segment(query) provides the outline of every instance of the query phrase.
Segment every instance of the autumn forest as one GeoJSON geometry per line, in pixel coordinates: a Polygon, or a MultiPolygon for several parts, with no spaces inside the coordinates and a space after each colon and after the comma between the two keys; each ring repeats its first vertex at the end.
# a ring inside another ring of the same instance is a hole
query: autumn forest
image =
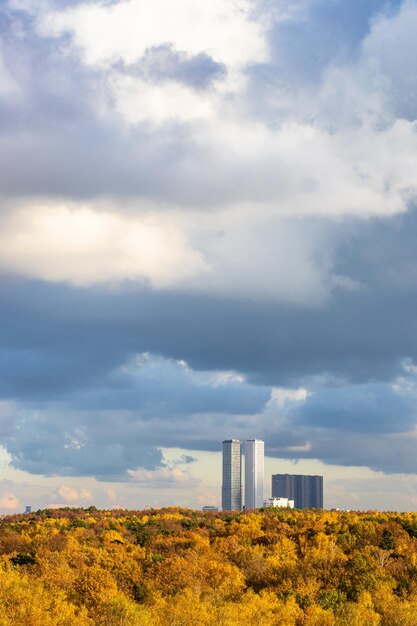
{"type": "Polygon", "coordinates": [[[175,508],[139,511],[99,511],[92,507],[88,509],[45,510],[30,514],[3,517],[0,521],[1,584],[0,609],[0,626],[88,626],[180,626],[252,624],[262,626],[417,626],[417,513],[401,513],[273,510],[239,513],[211,513],[175,508]]]}

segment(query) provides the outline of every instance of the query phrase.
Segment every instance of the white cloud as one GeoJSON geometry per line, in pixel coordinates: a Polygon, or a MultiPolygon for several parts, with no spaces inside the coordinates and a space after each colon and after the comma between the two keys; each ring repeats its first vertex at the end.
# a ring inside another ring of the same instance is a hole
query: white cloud
{"type": "Polygon", "coordinates": [[[175,487],[180,488],[196,487],[199,482],[186,471],[182,470],[178,467],[165,467],[154,470],[137,469],[135,470],[128,470],[128,473],[134,483],[137,483],[146,488],[158,488],[162,489],[175,487]]]}
{"type": "Polygon", "coordinates": [[[65,502],[70,503],[90,501],[92,500],[92,494],[90,490],[84,488],[76,489],[70,486],[64,484],[57,489],[57,493],[65,502]]]}
{"type": "Polygon", "coordinates": [[[308,395],[308,390],[304,388],[292,389],[290,388],[274,387],[271,393],[271,397],[276,403],[280,407],[285,406],[289,402],[304,402],[308,395]]]}
{"type": "Polygon", "coordinates": [[[304,444],[288,446],[283,447],[283,451],[284,450],[288,452],[300,453],[307,452],[311,451],[313,448],[312,444],[308,441],[307,440],[304,444]]]}
{"type": "MultiPolygon", "coordinates": [[[[333,205],[317,182],[312,189],[298,195],[301,203],[297,206],[294,193],[282,191],[282,197],[266,202],[254,200],[235,207],[223,207],[210,211],[183,209],[174,206],[162,208],[137,201],[127,210],[116,200],[109,202],[18,201],[13,212],[6,212],[0,219],[0,270],[54,282],[64,281],[80,286],[129,280],[147,281],[153,287],[159,289],[174,287],[231,298],[243,296],[295,303],[299,305],[319,306],[335,290],[350,290],[360,287],[347,276],[333,275],[332,259],[336,242],[329,240],[328,225],[301,221],[300,217],[314,207],[328,210],[334,218],[343,214],[343,203],[357,202],[357,211],[366,206],[366,197],[372,194],[366,189],[361,203],[361,190],[357,189],[357,199],[346,189],[346,195],[333,205]]],[[[387,211],[402,210],[411,191],[407,184],[411,184],[412,160],[407,164],[407,149],[404,144],[404,166],[401,172],[400,163],[391,164],[386,156],[377,157],[392,173],[386,176],[388,198],[384,198],[384,175],[379,180],[376,172],[369,173],[368,179],[375,178],[374,188],[380,187],[380,203],[376,190],[373,199],[374,210],[387,211]],[[401,191],[394,188],[403,184],[401,191]]],[[[331,177],[331,163],[329,159],[327,176],[331,177]]],[[[381,140],[383,152],[389,140],[381,140]]],[[[356,168],[366,167],[357,159],[356,168]]],[[[325,176],[326,160],[321,175],[325,176]]],[[[362,174],[357,174],[359,185],[362,174]]],[[[357,152],[361,151],[358,139],[357,152]]]]}
{"type": "Polygon", "coordinates": [[[217,155],[217,172],[227,172],[233,182],[246,198],[238,203],[241,217],[245,208],[250,212],[256,208],[269,215],[317,215],[335,217],[354,215],[364,217],[376,215],[391,215],[405,210],[407,201],[416,192],[415,171],[417,163],[417,135],[414,123],[402,119],[385,129],[364,126],[335,133],[324,130],[313,124],[288,122],[276,130],[249,121],[226,119],[202,127],[197,141],[217,155]]]}
{"type": "Polygon", "coordinates": [[[222,104],[225,95],[228,99],[232,93],[239,94],[245,87],[244,68],[249,64],[267,61],[268,51],[263,24],[252,15],[253,6],[249,0],[214,0],[204,3],[197,3],[193,0],[157,0],[150,3],[145,0],[127,0],[108,6],[98,3],[85,4],[55,12],[42,11],[38,17],[38,30],[44,36],[57,37],[67,32],[72,35],[71,54],[80,54],[83,62],[88,66],[103,69],[107,91],[100,95],[105,99],[96,103],[97,111],[103,113],[108,105],[108,95],[115,109],[125,122],[132,124],[148,121],[157,124],[173,120],[190,121],[201,118],[211,117],[222,104]],[[127,65],[137,63],[150,49],[168,45],[190,58],[203,53],[224,67],[226,71],[214,86],[200,94],[191,88],[169,80],[160,84],[126,75],[117,66],[118,61],[127,65]]]}
{"type": "Polygon", "coordinates": [[[9,511],[11,510],[15,510],[21,506],[20,500],[11,492],[4,492],[0,498],[0,510],[5,509],[9,511]]]}
{"type": "Polygon", "coordinates": [[[405,211],[409,200],[416,194],[417,136],[415,123],[401,119],[391,126],[378,130],[369,126],[333,133],[308,124],[288,123],[273,131],[260,123],[228,119],[199,124],[193,139],[205,157],[187,160],[178,170],[179,180],[194,180],[196,188],[203,187],[195,209],[182,206],[173,193],[172,205],[161,205],[139,198],[124,206],[120,200],[73,202],[49,199],[41,202],[37,199],[13,202],[0,219],[0,269],[50,281],[64,281],[83,286],[125,280],[142,280],[157,288],[179,286],[185,289],[230,297],[262,298],[318,306],[336,289],[352,290],[360,287],[348,276],[333,275],[333,255],[337,242],[328,237],[328,224],[306,222],[299,218],[317,215],[330,218],[388,216],[405,211]],[[198,207],[210,193],[219,194],[210,201],[209,209],[198,207]]]}
{"type": "MultiPolygon", "coordinates": [[[[271,101],[271,105],[284,102],[281,114],[254,117],[247,107],[251,98],[245,68],[269,60],[266,33],[272,22],[280,19],[266,11],[254,15],[247,0],[219,0],[196,4],[195,0],[157,0],[151,3],[141,0],[126,0],[115,4],[87,3],[56,11],[41,11],[38,17],[39,32],[46,36],[73,35],[67,54],[79,56],[85,65],[101,68],[105,89],[97,89],[97,115],[115,116],[129,125],[152,123],[152,146],[166,145],[167,137],[159,134],[162,126],[178,121],[187,126],[187,138],[177,153],[174,133],[171,146],[174,161],[178,153],[178,167],[163,162],[160,176],[177,180],[188,190],[190,181],[203,189],[197,203],[210,203],[218,210],[238,210],[238,229],[249,213],[256,216],[257,224],[266,222],[271,215],[369,216],[389,216],[406,210],[408,200],[416,194],[415,174],[417,163],[417,135],[413,122],[395,119],[387,102],[387,83],[399,72],[385,61],[387,42],[400,39],[403,27],[407,30],[407,46],[413,45],[408,22],[415,24],[416,8],[408,2],[398,17],[376,21],[357,61],[347,64],[332,64],[312,93],[308,85],[292,96],[273,84],[266,84],[262,97],[271,101]],[[139,62],[149,48],[167,44],[189,56],[204,52],[226,67],[226,73],[210,88],[201,92],[174,80],[154,81],[148,76],[125,74],[117,65],[117,60],[127,64],[139,62]]],[[[289,9],[281,2],[277,10],[283,19],[289,9]]],[[[409,67],[400,54],[399,66],[409,67]]],[[[182,198],[171,200],[180,205],[182,198]]]]}
{"type": "MultiPolygon", "coordinates": [[[[267,57],[267,48],[261,23],[251,18],[251,3],[247,0],[214,0],[204,3],[197,3],[193,0],[158,0],[150,3],[145,0],[127,0],[108,6],[91,3],[55,12],[44,12],[38,17],[39,31],[43,36],[58,36],[68,32],[72,34],[74,47],[71,53],[80,53],[85,65],[105,70],[107,93],[103,96],[106,103],[109,94],[117,112],[126,123],[133,124],[148,121],[158,124],[172,120],[189,121],[212,116],[221,104],[224,94],[239,93],[246,84],[242,71],[247,64],[265,61],[267,57]],[[162,45],[168,45],[189,57],[204,53],[227,69],[221,79],[209,90],[199,94],[194,90],[171,80],[160,84],[126,75],[117,68],[117,61],[129,65],[139,61],[147,51],[162,45]]],[[[97,101],[97,111],[105,112],[106,105],[97,101]]]]}
{"type": "Polygon", "coordinates": [[[171,43],[177,49],[193,55],[204,52],[213,57],[215,61],[234,67],[239,67],[249,63],[265,60],[267,56],[266,46],[260,25],[251,19],[251,3],[247,0],[214,0],[197,3],[193,0],[155,0],[151,2],[144,0],[126,0],[113,5],[90,3],[47,14],[42,19],[39,27],[42,34],[57,36],[69,31],[88,65],[107,65],[119,60],[131,63],[139,59],[147,49],[160,44],[171,43]]]}
{"type": "Polygon", "coordinates": [[[210,117],[213,113],[215,105],[214,99],[205,93],[199,94],[191,89],[172,81],[161,84],[154,84],[132,77],[116,74],[110,80],[111,87],[116,109],[125,121],[130,124],[136,124],[150,120],[157,125],[171,120],[190,121],[210,117]]]}
{"type": "Polygon", "coordinates": [[[234,371],[218,371],[213,375],[211,377],[212,383],[216,386],[221,386],[226,385],[230,383],[244,383],[246,379],[245,376],[234,371]]]}
{"type": "Polygon", "coordinates": [[[205,264],[201,256],[188,245],[181,230],[172,218],[160,217],[129,217],[109,211],[101,211],[88,207],[60,204],[46,203],[18,211],[2,220],[2,228],[0,236],[0,268],[51,281],[66,281],[79,285],[88,285],[93,283],[129,279],[143,279],[158,287],[166,286],[205,270],[205,264]]]}

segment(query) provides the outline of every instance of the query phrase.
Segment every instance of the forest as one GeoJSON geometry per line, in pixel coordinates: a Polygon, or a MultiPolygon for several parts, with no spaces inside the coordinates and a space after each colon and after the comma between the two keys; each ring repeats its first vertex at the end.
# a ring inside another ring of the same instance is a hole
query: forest
{"type": "Polygon", "coordinates": [[[417,513],[396,513],[271,509],[234,513],[227,512],[211,513],[173,507],[140,511],[115,510],[103,511],[92,508],[45,510],[0,518],[0,626],[196,626],[200,625],[319,626],[417,626],[417,513]]]}

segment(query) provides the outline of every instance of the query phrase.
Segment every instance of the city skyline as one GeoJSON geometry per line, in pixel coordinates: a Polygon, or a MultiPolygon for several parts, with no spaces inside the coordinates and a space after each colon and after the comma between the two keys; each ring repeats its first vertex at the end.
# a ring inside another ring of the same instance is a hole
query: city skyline
{"type": "MultiPolygon", "coordinates": [[[[257,439],[248,439],[243,443],[237,439],[229,439],[222,442],[222,473],[221,496],[221,507],[223,511],[242,510],[249,510],[263,507],[266,503],[264,484],[264,441],[257,439]],[[244,475],[242,471],[242,456],[244,456],[244,475]]],[[[271,501],[275,498],[291,500],[295,509],[311,508],[324,509],[323,486],[323,476],[316,475],[276,473],[271,475],[271,501]]]]}

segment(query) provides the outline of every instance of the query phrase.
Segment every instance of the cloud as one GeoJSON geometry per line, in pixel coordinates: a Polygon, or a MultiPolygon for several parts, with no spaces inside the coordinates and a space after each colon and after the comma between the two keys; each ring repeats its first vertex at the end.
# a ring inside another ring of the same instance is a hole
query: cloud
{"type": "MultiPolygon", "coordinates": [[[[41,10],[36,23],[45,25],[35,34],[26,24],[16,53],[16,40],[12,38],[5,47],[4,61],[23,88],[21,101],[3,105],[6,130],[0,141],[1,152],[8,157],[2,164],[4,194],[80,197],[115,196],[159,199],[177,208],[227,209],[244,206],[269,228],[270,215],[388,215],[404,210],[414,186],[412,161],[416,148],[413,124],[390,118],[388,126],[382,129],[380,115],[372,125],[365,114],[373,97],[365,55],[356,65],[365,67],[364,73],[341,62],[328,67],[329,75],[312,98],[307,85],[304,95],[296,94],[296,102],[308,103],[308,110],[300,111],[291,97],[286,108],[280,85],[269,87],[259,60],[276,72],[266,53],[294,21],[301,29],[326,28],[324,3],[312,3],[288,20],[283,5],[276,19],[278,31],[268,39],[266,26],[272,19],[267,10],[252,14],[245,3],[237,13],[235,4],[214,3],[196,13],[188,1],[176,7],[177,18],[163,21],[171,36],[161,34],[159,15],[167,10],[163,1],[146,10],[143,3],[132,1],[114,5],[80,4],[57,12],[41,10]],[[265,111],[254,116],[247,107],[255,93],[265,98],[265,89],[232,78],[229,70],[237,65],[241,72],[254,71],[274,103],[284,107],[281,116],[265,111]],[[362,124],[343,132],[328,123],[343,110],[340,96],[333,102],[335,78],[343,88],[343,98],[349,100],[358,93],[352,108],[362,124]],[[211,92],[201,94],[193,87],[222,62],[226,69],[211,92]],[[141,22],[135,17],[145,11],[151,21],[145,38],[137,37],[141,22]],[[102,19],[112,36],[103,38],[95,33],[102,19]],[[119,32],[125,25],[134,24],[134,39],[119,32]],[[241,46],[235,36],[231,46],[230,29],[246,42],[241,46]],[[42,75],[34,81],[28,77],[36,75],[42,61],[42,75]],[[68,42],[60,36],[69,31],[74,38],[68,42]],[[129,63],[135,67],[134,75],[125,74],[129,63]],[[254,29],[256,36],[248,37],[245,28],[254,29]],[[222,22],[220,31],[209,26],[222,22]]],[[[343,4],[336,2],[333,19],[345,24],[343,4]]],[[[368,32],[371,11],[365,13],[360,31],[368,32]]],[[[23,12],[9,12],[8,18],[18,23],[23,12]]],[[[385,3],[377,3],[375,11],[383,9],[385,3]]],[[[378,106],[384,108],[384,95],[378,106]]]]}
{"type": "Polygon", "coordinates": [[[371,66],[373,72],[378,72],[385,80],[386,89],[388,93],[389,103],[397,116],[412,120],[416,119],[417,111],[416,107],[417,83],[415,79],[417,46],[414,35],[417,24],[417,7],[415,2],[408,0],[402,4],[401,8],[395,16],[390,15],[384,16],[374,24],[369,35],[363,45],[363,53],[366,63],[371,66]],[[396,42],[402,42],[400,47],[396,42]]]}
{"type": "Polygon", "coordinates": [[[171,80],[179,82],[196,89],[205,89],[211,85],[213,81],[223,77],[226,70],[223,64],[215,62],[209,55],[204,52],[190,56],[184,52],[174,50],[172,44],[162,44],[147,49],[143,57],[135,63],[130,65],[121,65],[120,70],[129,75],[137,75],[149,80],[163,82],[171,80]]]}
{"type": "Polygon", "coordinates": [[[175,359],[183,359],[195,370],[234,371],[250,377],[253,382],[277,386],[299,386],[301,378],[332,371],[335,376],[363,382],[371,379],[388,380],[400,374],[403,359],[416,357],[413,283],[415,214],[411,213],[394,221],[351,225],[348,239],[342,239],[347,224],[340,224],[340,233],[331,234],[331,245],[340,237],[335,264],[336,274],[349,274],[364,288],[354,291],[336,290],[319,306],[303,306],[271,300],[218,297],[200,292],[188,293],[169,290],[155,292],[132,285],[118,290],[96,289],[83,290],[57,285],[3,279],[0,335],[2,349],[0,390],[3,396],[41,397],[49,393],[53,395],[95,385],[112,371],[128,362],[135,353],[148,352],[175,359]]]}
{"type": "MultiPolygon", "coordinates": [[[[17,419],[16,430],[4,440],[15,467],[34,473],[82,476],[96,476],[99,480],[118,481],[134,476],[141,484],[159,480],[167,486],[176,482],[170,472],[159,472],[163,461],[160,446],[195,450],[218,450],[222,439],[228,435],[245,439],[255,436],[265,439],[268,456],[293,459],[319,459],[327,463],[365,466],[388,472],[414,472],[413,444],[417,417],[414,407],[417,394],[414,370],[407,367],[394,387],[388,383],[352,385],[330,379],[319,385],[312,379],[305,380],[309,389],[264,389],[263,398],[257,388],[232,380],[218,385],[217,375],[212,379],[208,373],[194,372],[182,364],[174,365],[146,355],[138,373],[129,366],[127,374],[143,377],[144,386],[136,388],[136,403],[122,400],[116,396],[111,404],[111,385],[107,392],[107,402],[89,391],[90,407],[82,409],[83,392],[64,408],[56,403],[35,410],[29,406],[17,419]]],[[[179,469],[178,482],[182,480],[182,465],[192,463],[192,455],[185,455],[162,469],[179,469]]],[[[132,381],[124,387],[129,394],[132,381]]],[[[119,372],[119,385],[124,380],[119,372]]]]}
{"type": "Polygon", "coordinates": [[[72,504],[81,502],[92,501],[92,495],[90,491],[86,489],[82,488],[78,490],[74,488],[64,484],[57,490],[56,494],[66,502],[72,504]]]}
{"type": "Polygon", "coordinates": [[[66,31],[72,35],[74,44],[82,53],[86,64],[108,64],[120,59],[130,63],[143,56],[147,50],[158,44],[172,43],[176,49],[196,55],[209,50],[215,60],[231,66],[241,66],[256,60],[263,60],[267,54],[259,25],[250,19],[251,4],[245,0],[236,2],[215,0],[209,4],[197,6],[190,0],[168,4],[162,0],[158,0],[150,5],[139,0],[129,0],[112,5],[88,3],[77,7],[45,14],[39,26],[39,31],[44,35],[59,36],[66,31]]]}
{"type": "Polygon", "coordinates": [[[27,412],[21,423],[20,430],[3,442],[12,458],[12,466],[34,474],[69,476],[95,476],[102,480],[114,481],[125,479],[127,469],[136,467],[153,468],[161,464],[162,456],[156,444],[147,440],[145,423],[140,424],[129,415],[120,417],[120,413],[114,412],[96,413],[62,412],[50,411],[27,412]]]}
{"type": "Polygon", "coordinates": [[[366,385],[345,385],[337,387],[327,387],[310,392],[293,416],[292,423],[295,428],[300,425],[308,425],[318,428],[332,429],[352,433],[358,432],[369,433],[395,433],[408,432],[412,430],[417,421],[417,412],[415,408],[415,396],[399,392],[386,384],[371,383],[366,385]]]}
{"type": "Polygon", "coordinates": [[[219,384],[218,373],[214,376],[209,372],[194,372],[181,362],[176,362],[147,354],[137,355],[130,361],[109,374],[105,386],[100,390],[96,388],[93,392],[83,391],[74,395],[72,405],[78,409],[97,410],[136,410],[143,419],[157,417],[163,419],[173,417],[192,415],[196,413],[213,413],[224,412],[232,414],[249,414],[260,410],[269,397],[269,390],[231,378],[219,384]]]}
{"type": "Polygon", "coordinates": [[[304,388],[295,389],[291,389],[281,388],[277,387],[272,389],[271,395],[271,399],[280,407],[285,407],[287,403],[292,402],[304,402],[309,394],[308,390],[304,388]]]}
{"type": "Polygon", "coordinates": [[[417,413],[415,407],[417,392],[415,370],[405,366],[404,373],[394,385],[377,383],[350,385],[342,381],[327,381],[327,385],[315,386],[312,379],[309,392],[302,398],[297,394],[287,400],[284,405],[273,396],[266,408],[262,422],[263,432],[271,456],[292,459],[319,459],[326,464],[367,467],[387,473],[414,473],[414,461],[413,448],[417,434],[417,413]],[[274,414],[279,413],[279,420],[272,421],[274,414]],[[274,410],[274,401],[278,406],[274,410]]]}
{"type": "Polygon", "coordinates": [[[162,287],[190,276],[194,273],[204,273],[206,267],[202,256],[188,245],[180,229],[176,228],[172,220],[169,226],[166,217],[162,220],[152,216],[140,218],[122,216],[110,211],[95,211],[89,208],[45,204],[17,212],[3,220],[0,242],[0,267],[4,270],[53,281],[68,281],[78,285],[132,279],[148,281],[156,287],[162,287]]]}
{"type": "Polygon", "coordinates": [[[414,431],[402,435],[362,436],[347,435],[342,438],[334,437],[326,437],[318,443],[311,458],[318,456],[325,462],[329,464],[336,464],[365,466],[386,473],[396,473],[415,474],[415,454],[416,436],[414,431]]]}
{"type": "MultiPolygon", "coordinates": [[[[194,372],[181,363],[143,355],[111,373],[106,383],[93,391],[78,391],[64,401],[62,397],[54,402],[34,399],[24,408],[15,407],[15,425],[11,432],[2,438],[4,445],[10,454],[13,466],[37,474],[69,476],[95,476],[101,480],[121,480],[128,477],[128,470],[140,468],[152,471],[162,463],[161,446],[170,441],[176,444],[188,436],[188,443],[196,442],[202,437],[197,433],[195,416],[201,414],[200,423],[210,424],[210,417],[215,422],[224,419],[224,415],[246,416],[261,410],[269,396],[269,391],[230,378],[219,384],[218,377],[206,372],[194,372]]],[[[193,462],[193,456],[186,455],[175,462],[174,469],[193,462]]],[[[59,491],[60,500],[75,493],[59,491]]],[[[77,491],[77,500],[82,497],[77,491]]]]}
{"type": "MultiPolygon", "coordinates": [[[[210,2],[196,8],[195,2],[40,2],[14,0],[1,6],[0,80],[0,274],[0,433],[16,467],[37,474],[125,480],[132,471],[139,483],[172,486],[187,484],[186,461],[165,468],[161,445],[214,451],[225,436],[264,436],[271,455],[294,459],[321,458],[325,463],[362,464],[386,471],[412,472],[415,431],[413,366],[417,362],[415,212],[417,145],[414,90],[416,2],[298,0],[294,2],[210,2]]],[[[69,490],[54,495],[55,501],[81,497],[81,491],[65,478],[69,490]]]]}
{"type": "Polygon", "coordinates": [[[173,486],[186,489],[198,485],[198,481],[185,472],[178,468],[161,468],[153,471],[139,470],[128,470],[128,473],[132,481],[137,484],[148,489],[162,489],[169,488],[173,486]]]}
{"type": "Polygon", "coordinates": [[[116,492],[112,489],[107,489],[106,492],[106,494],[111,503],[114,504],[117,500],[118,496],[116,492]]]}
{"type": "Polygon", "coordinates": [[[18,85],[11,74],[8,69],[1,53],[1,46],[0,48],[0,97],[9,96],[15,96],[18,92],[18,85]]]}
{"type": "Polygon", "coordinates": [[[176,462],[179,464],[189,464],[195,462],[197,459],[190,455],[181,455],[181,458],[176,462]]]}
{"type": "Polygon", "coordinates": [[[1,495],[0,502],[0,508],[3,509],[7,509],[8,511],[17,509],[17,508],[21,507],[21,504],[19,500],[13,493],[9,492],[6,492],[1,495]]]}
{"type": "Polygon", "coordinates": [[[175,81],[169,81],[162,83],[149,83],[139,78],[134,78],[123,74],[111,80],[112,96],[115,100],[115,109],[124,121],[132,125],[138,125],[151,122],[157,126],[172,122],[172,123],[189,122],[203,120],[213,114],[214,104],[203,95],[175,81]]]}

